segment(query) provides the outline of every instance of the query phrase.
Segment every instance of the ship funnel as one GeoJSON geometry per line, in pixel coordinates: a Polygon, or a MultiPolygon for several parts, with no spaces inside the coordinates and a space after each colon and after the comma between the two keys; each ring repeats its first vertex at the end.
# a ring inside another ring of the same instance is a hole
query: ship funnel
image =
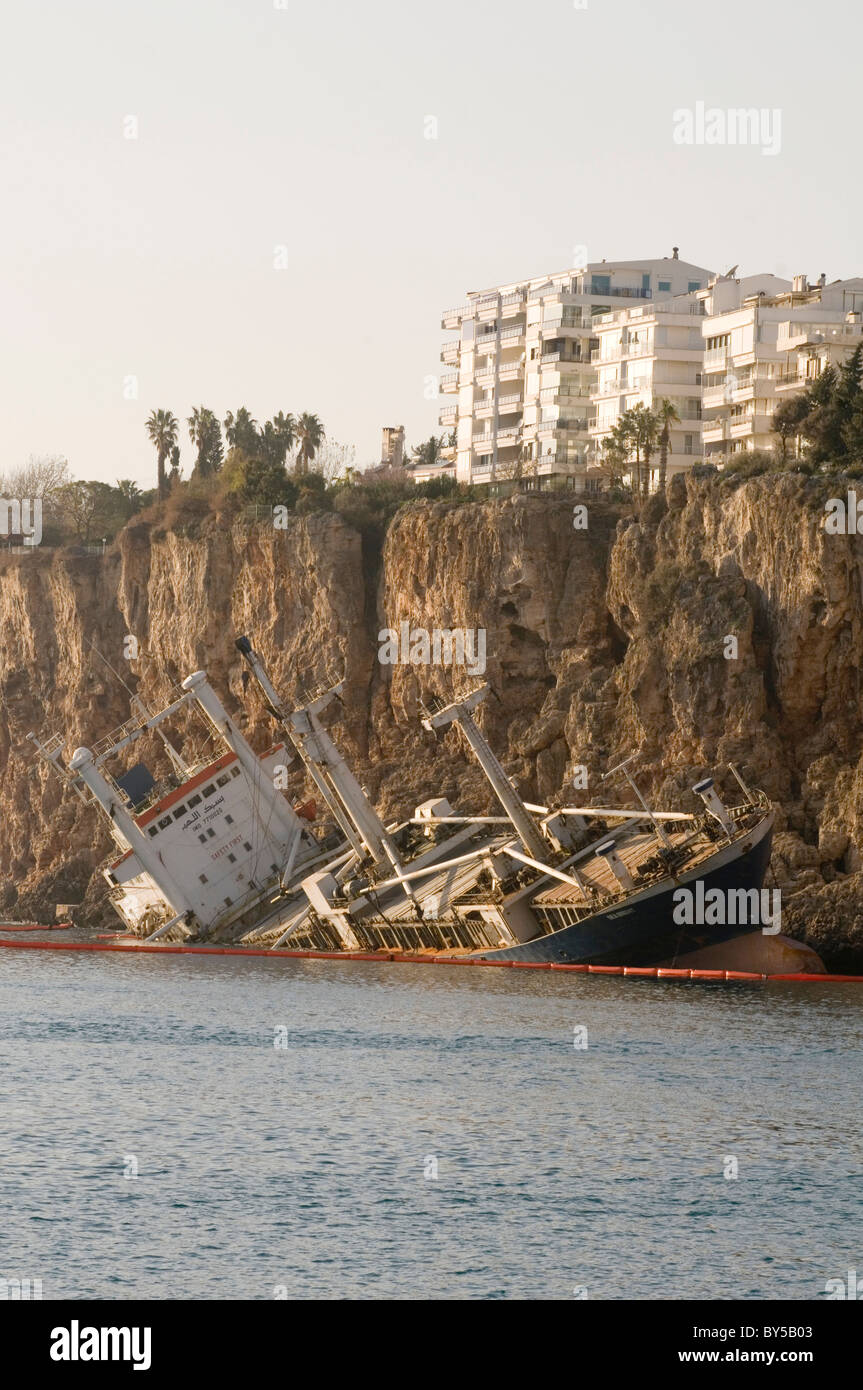
{"type": "Polygon", "coordinates": [[[618,852],[614,841],[610,840],[597,847],[595,853],[605,859],[614,875],[626,890],[630,890],[637,886],[628,868],[618,852]]]}
{"type": "Polygon", "coordinates": [[[734,823],[725,806],[715,789],[713,778],[707,778],[692,786],[692,791],[701,798],[708,812],[716,818],[730,838],[734,830],[734,823]]]}

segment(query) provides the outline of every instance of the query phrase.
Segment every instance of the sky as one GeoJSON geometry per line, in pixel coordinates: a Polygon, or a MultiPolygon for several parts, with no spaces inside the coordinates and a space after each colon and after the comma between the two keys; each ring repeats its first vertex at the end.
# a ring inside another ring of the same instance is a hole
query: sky
{"type": "MultiPolygon", "coordinates": [[[[63,454],[77,477],[153,485],[156,464],[143,424],[152,408],[170,408],[183,422],[196,404],[224,413],[245,404],[260,421],[280,410],[319,413],[330,438],[355,447],[360,465],[379,459],[381,426],[404,423],[410,445],[437,431],[438,401],[429,398],[429,378],[440,374],[441,310],[463,302],[466,291],[569,267],[579,246],[594,260],[679,255],[709,269],[835,277],[863,274],[859,86],[853,74],[863,21],[846,0],[728,0],[718,8],[679,0],[274,0],[42,0],[36,5],[5,1],[1,50],[0,393],[4,430],[0,474],[38,454],[63,454]],[[764,155],[759,145],[675,144],[675,113],[702,103],[719,111],[745,106],[782,114],[777,153],[764,155]]],[[[194,459],[183,424],[183,464],[187,475],[194,459]]]]}

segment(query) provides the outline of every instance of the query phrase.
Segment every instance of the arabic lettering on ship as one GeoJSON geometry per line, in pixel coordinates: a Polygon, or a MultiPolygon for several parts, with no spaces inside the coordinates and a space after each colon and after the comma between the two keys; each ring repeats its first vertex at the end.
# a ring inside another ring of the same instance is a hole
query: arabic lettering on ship
{"type": "Polygon", "coordinates": [[[203,812],[196,810],[184,821],[182,827],[184,831],[192,827],[199,821],[205,824],[221,815],[221,808],[226,800],[223,793],[217,798],[206,805],[203,812]]]}

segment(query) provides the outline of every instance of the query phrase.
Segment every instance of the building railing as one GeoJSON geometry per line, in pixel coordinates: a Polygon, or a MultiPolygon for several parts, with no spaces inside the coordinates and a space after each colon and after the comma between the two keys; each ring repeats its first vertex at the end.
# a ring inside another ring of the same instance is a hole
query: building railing
{"type": "Polygon", "coordinates": [[[603,298],[607,297],[618,298],[632,298],[644,300],[652,300],[652,290],[648,288],[615,287],[605,288],[598,287],[592,282],[589,286],[585,286],[585,292],[593,297],[603,298]]]}

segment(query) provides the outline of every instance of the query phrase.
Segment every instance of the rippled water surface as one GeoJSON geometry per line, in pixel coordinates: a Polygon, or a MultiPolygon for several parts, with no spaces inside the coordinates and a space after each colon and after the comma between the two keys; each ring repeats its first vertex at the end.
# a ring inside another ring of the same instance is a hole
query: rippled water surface
{"type": "Polygon", "coordinates": [[[301,1298],[570,1298],[581,1287],[593,1298],[811,1298],[850,1269],[863,1270],[863,1150],[859,1130],[863,1058],[863,986],[846,985],[678,983],[527,971],[232,958],[139,957],[0,951],[0,1094],[3,1157],[2,1278],[42,1278],[44,1297],[274,1298],[276,1289],[301,1298]],[[587,1050],[574,1048],[574,1029],[587,1027],[587,1050]],[[737,1159],[738,1179],[724,1177],[728,1157],[737,1159]]]}

